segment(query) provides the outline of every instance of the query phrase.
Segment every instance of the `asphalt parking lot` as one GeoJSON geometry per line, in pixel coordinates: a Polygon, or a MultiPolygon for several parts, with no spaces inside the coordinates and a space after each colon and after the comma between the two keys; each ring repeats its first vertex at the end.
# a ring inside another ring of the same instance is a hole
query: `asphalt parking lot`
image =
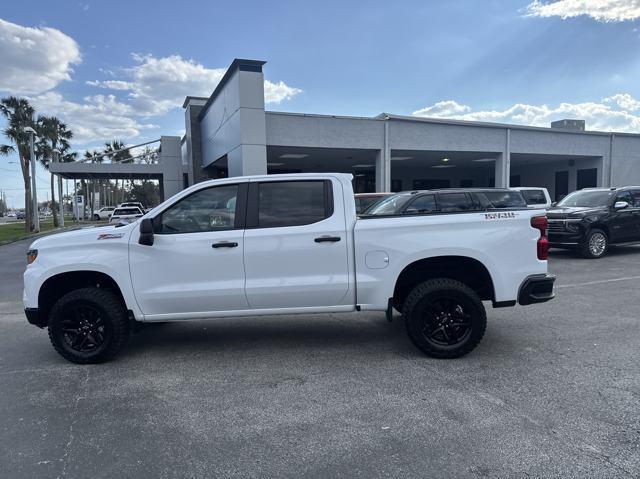
{"type": "Polygon", "coordinates": [[[615,248],[604,260],[587,261],[565,252],[553,252],[550,265],[558,276],[556,300],[546,304],[488,311],[489,327],[481,346],[463,359],[447,361],[430,359],[420,354],[408,341],[399,317],[390,325],[381,314],[249,318],[150,326],[134,336],[128,349],[114,362],[96,366],[75,366],[55,354],[44,331],[27,324],[22,312],[21,293],[26,241],[0,247],[0,471],[7,478],[68,477],[485,477],[640,477],[640,247],[615,248]]]}

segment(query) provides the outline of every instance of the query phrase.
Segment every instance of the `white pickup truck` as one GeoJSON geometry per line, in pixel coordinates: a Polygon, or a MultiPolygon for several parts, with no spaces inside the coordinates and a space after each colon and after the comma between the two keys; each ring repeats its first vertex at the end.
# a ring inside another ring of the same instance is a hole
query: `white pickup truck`
{"type": "Polygon", "coordinates": [[[527,209],[357,217],[350,174],[295,174],[230,178],[199,183],[175,195],[132,224],[82,229],[38,239],[29,248],[24,281],[24,305],[28,322],[47,329],[53,346],[64,358],[77,363],[98,363],[112,358],[123,348],[136,323],[281,314],[383,311],[391,321],[393,307],[403,315],[410,340],[426,354],[438,358],[460,357],[475,348],[485,333],[486,315],[482,300],[491,301],[494,307],[522,305],[552,300],[554,276],[547,274],[546,218],[544,211],[527,209]]]}

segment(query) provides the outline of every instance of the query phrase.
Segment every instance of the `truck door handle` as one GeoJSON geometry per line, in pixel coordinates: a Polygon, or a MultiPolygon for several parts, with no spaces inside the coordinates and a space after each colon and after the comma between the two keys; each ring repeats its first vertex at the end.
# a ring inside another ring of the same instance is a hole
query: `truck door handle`
{"type": "Polygon", "coordinates": [[[216,243],[212,244],[213,249],[214,248],[233,248],[238,246],[238,242],[231,242],[223,241],[216,243]]]}
{"type": "Polygon", "coordinates": [[[341,238],[336,236],[322,236],[314,239],[315,243],[330,242],[337,242],[341,240],[341,238]]]}

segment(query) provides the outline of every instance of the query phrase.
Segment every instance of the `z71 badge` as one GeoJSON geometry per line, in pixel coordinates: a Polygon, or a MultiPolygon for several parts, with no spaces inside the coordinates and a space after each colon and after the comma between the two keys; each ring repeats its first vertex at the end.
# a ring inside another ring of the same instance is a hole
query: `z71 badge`
{"type": "Polygon", "coordinates": [[[118,239],[123,237],[125,233],[103,233],[105,234],[100,234],[97,238],[97,240],[114,239],[118,239]]]}
{"type": "Polygon", "coordinates": [[[518,217],[517,213],[513,212],[501,212],[499,213],[484,213],[485,219],[491,220],[498,219],[510,219],[518,217]]]}

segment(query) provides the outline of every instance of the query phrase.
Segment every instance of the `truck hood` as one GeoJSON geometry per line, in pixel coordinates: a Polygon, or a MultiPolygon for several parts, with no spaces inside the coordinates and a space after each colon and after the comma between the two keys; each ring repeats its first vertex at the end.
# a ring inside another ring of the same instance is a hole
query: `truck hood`
{"type": "Polygon", "coordinates": [[[552,219],[579,218],[589,215],[603,213],[607,211],[607,207],[554,207],[547,210],[547,218],[552,219]]]}
{"type": "Polygon", "coordinates": [[[30,249],[37,249],[53,247],[66,247],[115,241],[128,242],[129,233],[137,226],[137,222],[122,226],[110,225],[95,227],[83,227],[76,229],[46,236],[38,239],[31,244],[30,249]]]}

